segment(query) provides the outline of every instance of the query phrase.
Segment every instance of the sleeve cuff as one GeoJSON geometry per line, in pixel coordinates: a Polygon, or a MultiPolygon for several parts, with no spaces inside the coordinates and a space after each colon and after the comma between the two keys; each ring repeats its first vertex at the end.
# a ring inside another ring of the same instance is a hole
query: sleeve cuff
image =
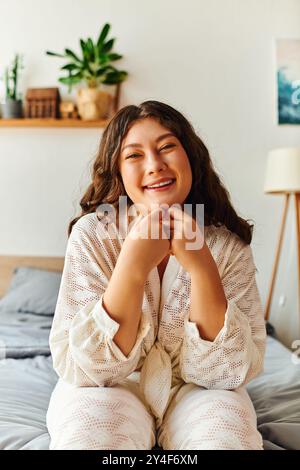
{"type": "Polygon", "coordinates": [[[125,361],[132,359],[135,355],[141,344],[143,340],[146,336],[151,327],[150,323],[144,314],[142,313],[136,341],[135,345],[130,352],[128,356],[125,356],[118,346],[114,343],[113,338],[117,332],[120,326],[120,324],[111,318],[105,309],[103,305],[103,298],[104,294],[102,294],[100,299],[95,305],[93,309],[92,315],[99,329],[111,340],[110,345],[114,353],[119,360],[125,361]]]}
{"type": "Polygon", "coordinates": [[[93,308],[92,315],[99,329],[107,336],[112,340],[119,328],[119,323],[112,319],[105,309],[103,305],[103,298],[104,294],[102,294],[100,299],[97,302],[93,308]]]}
{"type": "Polygon", "coordinates": [[[237,309],[236,304],[230,301],[227,301],[227,309],[225,313],[224,325],[217,335],[213,341],[206,340],[201,337],[196,323],[189,321],[188,317],[185,320],[185,332],[186,336],[189,340],[195,344],[201,344],[205,346],[209,347],[213,344],[219,343],[223,341],[225,337],[229,336],[232,329],[236,324],[236,316],[237,312],[236,311],[237,309]]]}

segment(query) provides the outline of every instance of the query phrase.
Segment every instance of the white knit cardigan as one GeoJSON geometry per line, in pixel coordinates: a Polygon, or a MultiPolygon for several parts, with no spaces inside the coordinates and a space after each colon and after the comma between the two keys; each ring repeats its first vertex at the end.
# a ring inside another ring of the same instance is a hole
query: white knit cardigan
{"type": "Polygon", "coordinates": [[[169,402],[183,382],[192,383],[208,389],[235,389],[245,384],[262,371],[266,336],[263,314],[255,277],[255,267],[251,247],[224,226],[220,227],[210,226],[204,228],[205,240],[218,267],[228,304],[223,327],[213,342],[201,338],[196,324],[189,321],[189,312],[191,292],[191,277],[177,261],[175,256],[170,257],[161,285],[157,268],[150,271],[144,286],[141,320],[135,345],[127,358],[112,340],[120,325],[111,318],[102,305],[102,297],[107,287],[125,238],[118,238],[118,227],[114,226],[115,237],[108,237],[105,226],[94,213],[81,217],[74,226],[68,242],[60,289],[50,337],[50,345],[54,368],[60,377],[70,383],[81,387],[112,386],[128,379],[138,381],[144,397],[156,417],[161,419],[169,402]]]}

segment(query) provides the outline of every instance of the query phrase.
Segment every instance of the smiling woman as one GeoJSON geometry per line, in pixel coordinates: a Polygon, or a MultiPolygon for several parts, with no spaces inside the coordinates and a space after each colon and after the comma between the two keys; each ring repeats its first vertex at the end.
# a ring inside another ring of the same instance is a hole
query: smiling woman
{"type": "Polygon", "coordinates": [[[148,207],[155,202],[168,204],[170,206],[175,203],[183,204],[189,194],[192,184],[192,172],[188,157],[179,139],[172,133],[166,132],[166,128],[162,125],[156,119],[149,117],[134,123],[130,128],[123,141],[123,146],[121,150],[119,166],[122,179],[126,193],[134,203],[142,204],[148,207]],[[135,153],[131,153],[134,148],[135,153]]]}
{"type": "MultiPolygon", "coordinates": [[[[156,101],[147,101],[138,106],[132,105],[126,106],[117,112],[105,130],[101,140],[99,150],[93,165],[92,181],[82,198],[80,202],[81,214],[70,222],[68,232],[69,236],[73,226],[83,215],[95,212],[100,203],[110,203],[118,210],[119,196],[127,196],[127,201],[129,206],[135,202],[126,191],[125,186],[131,186],[132,178],[140,185],[134,190],[139,192],[139,199],[143,191],[143,200],[149,202],[149,196],[157,198],[157,192],[153,193],[144,192],[142,186],[150,184],[163,177],[179,177],[179,183],[176,187],[176,193],[180,185],[181,199],[191,183],[191,187],[184,202],[193,204],[193,212],[196,204],[205,204],[205,225],[213,224],[217,226],[224,225],[247,243],[251,243],[253,226],[237,214],[231,203],[229,194],[215,171],[207,148],[201,139],[195,132],[190,122],[179,112],[167,104],[156,101]],[[129,179],[125,178],[129,171],[134,171],[134,175],[129,179]],[[141,176],[143,169],[149,172],[141,176]],[[139,169],[143,165],[141,170],[134,170],[136,164],[139,169]],[[146,131],[151,131],[151,136],[146,135],[146,131]],[[150,165],[154,165],[154,175],[150,165]],[[182,181],[188,176],[188,182],[182,181]],[[156,165],[163,165],[159,170],[156,165]],[[183,169],[184,175],[178,174],[183,169]],[[172,174],[176,167],[176,174],[172,174]]],[[[164,192],[164,197],[172,198],[164,192]]]]}
{"type": "Polygon", "coordinates": [[[68,244],[60,291],[50,336],[50,345],[54,367],[60,378],[50,400],[47,419],[52,449],[150,449],[157,443],[165,450],[216,449],[262,449],[262,439],[256,428],[256,418],[253,406],[244,386],[262,370],[266,335],[261,305],[255,278],[256,269],[250,246],[253,226],[238,216],[231,204],[229,195],[212,166],[208,150],[184,116],[169,105],[155,101],[147,101],[138,106],[126,106],[115,115],[104,132],[93,168],[92,182],[81,200],[81,215],[70,222],[68,244]],[[111,221],[109,233],[96,208],[103,204],[112,205],[118,213],[122,212],[120,196],[125,196],[127,207],[138,210],[130,227],[111,221]],[[198,225],[197,204],[204,204],[204,228],[198,225]],[[187,227],[191,227],[201,246],[188,243],[187,227]],[[185,204],[193,205],[191,213],[185,212],[185,204]],[[162,216],[162,208],[166,209],[167,219],[162,216]],[[153,227],[157,236],[152,236],[153,227]]]}

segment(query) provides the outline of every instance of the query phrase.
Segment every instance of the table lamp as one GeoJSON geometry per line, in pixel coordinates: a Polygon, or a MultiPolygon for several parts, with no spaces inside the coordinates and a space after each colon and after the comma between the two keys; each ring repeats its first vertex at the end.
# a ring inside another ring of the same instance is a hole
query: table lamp
{"type": "Polygon", "coordinates": [[[269,152],[268,157],[267,166],[264,189],[264,193],[277,194],[284,194],[285,198],[284,205],[278,239],[268,295],[265,310],[265,318],[267,322],[269,318],[273,291],[275,282],[282,244],[290,196],[294,195],[295,205],[297,240],[298,278],[298,295],[300,306],[300,148],[278,148],[269,152]]]}

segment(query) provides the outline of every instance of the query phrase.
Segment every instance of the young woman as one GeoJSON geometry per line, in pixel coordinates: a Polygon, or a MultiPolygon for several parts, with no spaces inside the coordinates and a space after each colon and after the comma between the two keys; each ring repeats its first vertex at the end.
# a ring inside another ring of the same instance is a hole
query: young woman
{"type": "Polygon", "coordinates": [[[213,168],[208,150],[184,116],[169,105],[156,101],[147,101],[138,106],[126,106],[115,115],[104,132],[93,168],[92,182],[81,200],[81,214],[69,224],[69,237],[61,285],[50,338],[53,366],[60,377],[51,397],[47,417],[52,449],[150,449],[157,443],[162,449],[262,449],[262,439],[256,427],[255,411],[244,386],[262,370],[265,346],[265,326],[255,276],[256,269],[250,245],[253,226],[238,216],[231,203],[229,195],[213,168]],[[117,222],[97,210],[105,203],[120,212],[120,196],[126,197],[128,214],[117,222]],[[202,238],[200,248],[188,249],[185,229],[189,223],[202,238]],[[200,226],[194,209],[204,203],[204,228],[200,226]],[[158,238],[140,236],[144,229],[149,236],[149,226],[158,229],[158,238]],[[185,204],[192,204],[192,214],[185,211],[185,204]],[[162,207],[169,208],[162,219],[162,207]]]}

